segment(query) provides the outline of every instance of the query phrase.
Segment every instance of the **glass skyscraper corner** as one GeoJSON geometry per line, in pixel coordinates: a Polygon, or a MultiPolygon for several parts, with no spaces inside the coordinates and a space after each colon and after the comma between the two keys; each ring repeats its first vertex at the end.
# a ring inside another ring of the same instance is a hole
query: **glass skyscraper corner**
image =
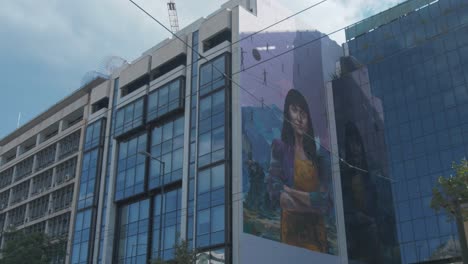
{"type": "Polygon", "coordinates": [[[448,259],[460,257],[456,225],[453,221],[449,221],[444,213],[437,213],[430,208],[433,187],[438,177],[453,174],[451,167],[452,161],[459,161],[468,155],[468,45],[468,5],[466,1],[438,0],[440,1],[408,1],[369,19],[368,23],[346,29],[348,54],[356,59],[368,69],[371,94],[381,102],[387,148],[390,175],[393,180],[393,193],[397,219],[398,237],[403,263],[420,263],[433,260],[448,259]]]}

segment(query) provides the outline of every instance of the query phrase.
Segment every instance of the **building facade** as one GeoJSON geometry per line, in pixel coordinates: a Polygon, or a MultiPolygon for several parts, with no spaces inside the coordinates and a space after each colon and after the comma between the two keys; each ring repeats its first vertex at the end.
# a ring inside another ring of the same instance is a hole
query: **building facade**
{"type": "Polygon", "coordinates": [[[200,19],[145,52],[130,64],[122,66],[105,79],[98,78],[0,141],[0,227],[45,232],[53,236],[67,236],[66,257],[56,263],[147,263],[155,259],[172,260],[177,241],[186,240],[198,253],[198,263],[413,263],[447,257],[447,252],[456,252],[456,227],[429,208],[431,186],[439,174],[449,175],[449,163],[466,155],[467,115],[466,27],[468,7],[462,0],[410,1],[346,29],[347,41],[342,47],[303,21],[294,18],[271,26],[292,13],[272,0],[231,0],[208,17],[200,19]]]}
{"type": "MultiPolygon", "coordinates": [[[[312,260],[321,263],[400,263],[393,208],[391,186],[385,178],[388,168],[385,162],[374,167],[372,172],[361,163],[353,166],[368,173],[360,175],[349,169],[350,177],[365,178],[372,190],[382,192],[368,199],[376,199],[377,204],[368,206],[372,211],[364,211],[373,227],[347,234],[347,212],[355,218],[357,210],[342,200],[349,196],[354,198],[354,190],[344,194],[341,174],[340,137],[335,119],[332,81],[337,62],[343,54],[340,46],[302,21],[290,20],[270,29],[265,28],[291,13],[273,1],[230,1],[213,14],[190,25],[176,33],[185,43],[176,38],[166,40],[147,51],[139,58],[110,77],[113,102],[107,121],[107,156],[101,170],[100,199],[96,220],[90,230],[96,230],[94,238],[86,247],[81,259],[82,246],[73,247],[72,263],[144,263],[159,258],[170,261],[174,256],[174,246],[178,239],[186,240],[198,253],[198,263],[282,263],[292,260],[296,263],[306,263],[312,260]],[[360,241],[347,238],[364,234],[373,239],[377,252],[370,258],[364,258],[366,247],[354,248],[360,241]],[[377,234],[376,224],[387,229],[377,234]],[[351,250],[358,257],[349,260],[351,250]]],[[[364,144],[376,158],[385,158],[385,152],[380,149],[384,135],[369,129],[370,121],[366,121],[366,136],[376,138],[377,144],[364,144]]],[[[361,120],[371,120],[374,116],[360,116],[361,120]]],[[[370,163],[368,156],[361,156],[361,161],[370,163]]]]}
{"type": "Polygon", "coordinates": [[[21,230],[29,233],[34,232],[43,232],[55,239],[59,239],[63,244],[59,252],[53,256],[53,263],[64,263],[71,250],[73,219],[75,219],[77,202],[81,205],[82,195],[78,194],[80,180],[82,175],[80,168],[82,163],[88,163],[81,147],[85,141],[85,133],[88,122],[92,116],[101,111],[99,101],[108,96],[101,86],[105,79],[98,77],[1,140],[0,144],[1,162],[0,172],[1,190],[0,230],[2,247],[11,238],[6,231],[21,230]]]}
{"type": "Polygon", "coordinates": [[[438,0],[440,1],[408,1],[389,10],[368,19],[346,30],[348,54],[367,67],[372,95],[381,100],[387,146],[390,175],[394,182],[393,186],[398,227],[398,235],[403,263],[414,263],[458,256],[457,228],[453,221],[447,221],[445,213],[437,213],[430,208],[432,188],[440,175],[448,176],[454,173],[451,168],[452,161],[459,161],[468,155],[468,92],[467,88],[468,76],[468,6],[466,1],[438,0]]]}

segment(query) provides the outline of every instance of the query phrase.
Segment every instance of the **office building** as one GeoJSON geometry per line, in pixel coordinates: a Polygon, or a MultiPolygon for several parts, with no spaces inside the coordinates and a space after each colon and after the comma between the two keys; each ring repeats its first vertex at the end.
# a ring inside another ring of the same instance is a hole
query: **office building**
{"type": "Polygon", "coordinates": [[[6,206],[0,213],[4,231],[9,225],[51,233],[59,216],[67,216],[65,233],[68,237],[66,263],[146,263],[154,259],[172,260],[176,241],[186,240],[191,249],[197,249],[199,263],[413,263],[444,258],[451,251],[456,258],[456,231],[454,225],[429,208],[430,191],[436,176],[449,173],[450,162],[466,155],[467,121],[466,58],[466,5],[462,0],[409,1],[346,29],[346,44],[341,46],[303,21],[293,18],[269,27],[292,13],[272,0],[231,0],[207,17],[199,19],[145,52],[130,64],[124,65],[105,78],[98,78],[0,141],[0,183],[9,180],[0,191],[6,206]],[[62,174],[61,164],[75,158],[74,176],[57,183],[62,174]],[[62,159],[64,140],[76,133],[74,153],[62,159]],[[69,187],[67,205],[55,210],[58,199],[53,193],[69,187]]]}
{"type": "MultiPolygon", "coordinates": [[[[345,215],[340,174],[340,157],[333,106],[331,81],[336,69],[336,63],[343,54],[339,45],[303,22],[291,19],[269,29],[264,28],[291,14],[273,1],[230,1],[208,17],[196,21],[178,32],[177,36],[159,43],[107,81],[111,88],[112,108],[108,113],[105,138],[109,140],[103,151],[108,153],[101,171],[99,209],[88,213],[94,238],[85,243],[74,241],[70,263],[144,263],[158,258],[169,260],[174,258],[174,245],[180,238],[197,250],[199,263],[306,263],[312,261],[320,263],[348,263],[345,215]]],[[[367,260],[362,254],[363,247],[354,250],[358,263],[399,263],[391,187],[388,180],[380,181],[372,181],[373,190],[383,191],[373,196],[377,203],[367,207],[385,206],[388,210],[374,211],[366,216],[374,225],[360,232],[374,238],[375,254],[367,260]],[[376,234],[375,224],[385,225],[386,231],[376,234]]],[[[388,170],[384,161],[378,169],[364,175],[351,175],[376,179],[388,170]]],[[[364,144],[378,157],[384,157],[376,144],[364,144]]],[[[374,136],[382,144],[383,133],[374,136]]],[[[367,162],[368,157],[361,155],[360,161],[367,162]]],[[[77,224],[75,238],[82,228],[77,224]]],[[[369,129],[365,136],[373,136],[369,129]]]]}
{"type": "Polygon", "coordinates": [[[451,167],[453,161],[459,161],[468,155],[468,92],[467,88],[468,76],[468,2],[461,0],[440,0],[438,1],[408,1],[368,19],[347,29],[346,33],[348,54],[368,69],[369,83],[372,95],[381,101],[388,156],[388,162],[391,178],[395,181],[393,185],[398,228],[398,236],[403,263],[414,263],[460,256],[458,245],[457,230],[454,221],[448,221],[444,213],[437,213],[430,208],[432,189],[438,177],[453,174],[451,167]]]}
{"type": "MultiPolygon", "coordinates": [[[[22,230],[28,233],[43,232],[62,243],[60,251],[70,253],[72,234],[72,221],[77,213],[76,208],[77,201],[81,202],[83,197],[79,193],[81,175],[80,164],[90,162],[82,160],[87,157],[82,152],[81,146],[88,144],[85,134],[87,125],[91,118],[101,110],[102,100],[108,97],[101,85],[106,80],[98,76],[87,84],[5,137],[0,142],[0,240],[2,247],[11,236],[7,235],[9,230],[22,230]]],[[[53,256],[53,263],[64,263],[66,254],[58,253],[53,256]]]]}

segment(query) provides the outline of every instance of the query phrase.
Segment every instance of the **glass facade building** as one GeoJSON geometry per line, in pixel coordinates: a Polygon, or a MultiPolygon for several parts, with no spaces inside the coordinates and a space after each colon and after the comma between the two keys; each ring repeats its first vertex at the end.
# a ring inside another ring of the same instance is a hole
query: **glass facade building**
{"type": "Polygon", "coordinates": [[[393,188],[398,227],[398,239],[403,263],[415,263],[458,255],[457,227],[453,221],[448,221],[444,213],[437,213],[430,208],[432,189],[438,177],[452,175],[451,165],[453,161],[459,161],[468,155],[468,2],[461,0],[441,0],[437,1],[410,1],[369,19],[381,23],[369,25],[367,29],[352,27],[347,30],[349,55],[368,68],[369,83],[372,95],[382,102],[383,126],[387,148],[390,176],[394,181],[393,188]],[[386,20],[387,15],[397,12],[394,20],[386,20]],[[356,30],[362,33],[356,37],[356,30]],[[410,10],[405,7],[412,5],[410,10]]]}
{"type": "MultiPolygon", "coordinates": [[[[106,196],[111,194],[111,199],[105,198],[102,207],[100,233],[101,244],[98,255],[98,262],[131,263],[146,263],[150,260],[160,259],[173,260],[175,244],[182,239],[188,241],[191,248],[196,247],[202,256],[209,260],[215,253],[216,259],[224,261],[229,243],[229,223],[225,206],[228,202],[229,180],[228,176],[229,140],[225,127],[229,127],[230,114],[228,101],[230,82],[226,77],[230,68],[230,55],[226,52],[203,64],[198,65],[197,53],[193,53],[192,77],[188,83],[183,75],[168,81],[161,80],[159,72],[155,71],[148,73],[147,83],[139,82],[140,88],[145,88],[141,96],[132,97],[132,93],[126,94],[122,92],[131,90],[132,82],[114,85],[114,100],[112,121],[109,139],[108,162],[106,170],[106,196]],[[199,80],[202,84],[203,94],[197,89],[199,80]],[[190,171],[190,180],[186,180],[187,171],[190,171]],[[193,207],[183,206],[187,202],[193,207]],[[117,148],[112,151],[112,145],[117,148]]],[[[89,229],[89,223],[83,223],[81,213],[79,220],[76,224],[75,232],[83,232],[89,229]]],[[[86,236],[81,235],[76,241],[76,247],[81,247],[86,241],[86,236]]],[[[193,42],[198,42],[197,32],[193,32],[193,42]]],[[[82,258],[73,256],[72,263],[81,263],[76,260],[82,258]]],[[[115,79],[117,84],[121,77],[115,79]]]]}
{"type": "Polygon", "coordinates": [[[430,209],[431,190],[438,176],[452,173],[450,164],[468,155],[468,12],[466,0],[410,0],[346,29],[346,43],[341,46],[303,21],[289,19],[278,24],[278,18],[290,17],[293,13],[271,0],[230,0],[210,16],[196,21],[177,33],[188,45],[175,38],[164,40],[131,63],[124,63],[111,74],[69,98],[26,127],[36,134],[18,145],[12,143],[23,129],[0,141],[0,244],[6,243],[2,231],[11,226],[30,231],[46,232],[54,237],[68,237],[66,259],[57,255],[53,263],[147,263],[157,259],[174,260],[176,244],[184,239],[197,253],[197,263],[288,263],[375,264],[418,263],[458,256],[457,231],[454,223],[446,221],[446,215],[430,209]],[[54,111],[66,104],[66,111],[56,115],[54,111]]]}

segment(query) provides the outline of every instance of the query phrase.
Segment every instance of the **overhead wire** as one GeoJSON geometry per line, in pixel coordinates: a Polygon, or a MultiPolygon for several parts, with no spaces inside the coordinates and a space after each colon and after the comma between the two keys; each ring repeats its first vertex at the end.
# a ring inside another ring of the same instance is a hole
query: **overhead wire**
{"type": "MultiPolygon", "coordinates": [[[[295,46],[293,49],[274,56],[274,57],[269,58],[264,62],[272,60],[298,48],[301,48],[305,46],[323,38],[329,35],[332,35],[350,26],[348,26],[337,30],[336,30],[323,36],[318,39],[314,40],[304,43],[299,46],[295,46]]],[[[367,64],[361,66],[366,67],[369,65],[374,64],[389,58],[390,57],[395,56],[401,52],[397,52],[387,57],[386,57],[367,64]]],[[[344,163],[348,166],[357,170],[360,170],[364,172],[368,172],[351,164],[347,163],[344,159],[340,158],[340,161],[344,163]]],[[[241,71],[236,72],[231,74],[233,75],[237,74],[241,72],[257,66],[263,63],[264,61],[261,62],[250,66],[246,69],[245,68],[241,71]]],[[[240,88],[246,91],[245,89],[235,82],[230,78],[226,76],[229,79],[240,88]]],[[[431,39],[439,36],[441,34],[435,34],[431,39]]],[[[187,208],[182,208],[179,210],[183,210],[182,214],[183,212],[184,214],[187,208]]],[[[463,24],[451,29],[452,30],[456,28],[459,28],[465,24],[463,24]]],[[[104,232],[112,231],[114,230],[109,229],[105,229],[104,232]]],[[[232,201],[239,201],[243,199],[242,197],[242,199],[234,200],[232,201]]],[[[206,59],[206,57],[201,57],[202,59],[206,59]]],[[[185,44],[189,47],[190,47],[186,42],[185,44]]],[[[402,53],[406,50],[401,50],[402,53]]],[[[172,76],[168,76],[166,79],[171,77],[172,76]]],[[[126,100],[122,103],[124,103],[128,100],[126,100]]],[[[115,109],[109,109],[111,111],[115,109]]],[[[388,179],[393,181],[392,179],[388,178],[388,179]]],[[[192,96],[190,95],[185,98],[192,96]]],[[[132,99],[130,98],[125,98],[128,99],[132,99]]],[[[258,101],[258,98],[255,99],[258,101]]],[[[344,74],[348,74],[350,73],[346,73],[344,74]]],[[[165,80],[161,80],[161,82],[163,81],[165,80]]],[[[232,45],[235,43],[231,44],[232,45]]]]}
{"type": "MultiPolygon", "coordinates": [[[[289,50],[280,54],[276,55],[275,58],[281,56],[295,49],[304,47],[305,46],[316,41],[332,34],[334,34],[353,25],[355,24],[353,24],[345,27],[322,36],[319,38],[305,43],[299,46],[295,46],[292,50],[289,50]]],[[[402,50],[384,58],[382,58],[373,62],[367,63],[366,65],[362,65],[362,67],[366,67],[373,64],[380,62],[390,57],[398,55],[398,54],[406,51],[407,50],[403,49],[402,50]]],[[[466,25],[468,23],[463,23],[456,27],[452,27],[450,31],[456,29],[460,28],[466,25]]],[[[365,170],[363,170],[353,165],[348,163],[348,166],[358,170],[362,170],[364,172],[368,172],[365,170]]],[[[430,38],[429,37],[426,41],[437,37],[442,34],[448,32],[442,32],[444,33],[436,34],[430,38]]],[[[263,62],[252,65],[248,67],[251,68],[257,66],[263,62]]],[[[347,163],[346,161],[340,158],[341,163],[342,162],[347,163]]],[[[238,87],[239,85],[241,89],[243,89],[240,85],[235,82],[234,82],[238,87]]],[[[242,71],[232,73],[234,74],[232,75],[237,74],[242,71]]],[[[112,111],[115,109],[110,109],[106,111],[112,111]]],[[[269,58],[268,61],[274,59],[274,58],[269,58]]],[[[184,42],[187,46],[189,46],[188,44],[184,42]]],[[[187,96],[185,97],[190,97],[191,95],[187,96]]],[[[184,209],[180,209],[183,210],[188,209],[186,208],[184,209]]],[[[349,73],[343,73],[346,74],[351,74],[349,73]]],[[[356,24],[360,22],[355,23],[356,24]]],[[[130,99],[132,98],[127,98],[130,99]]],[[[238,192],[241,193],[243,192],[238,192]]]]}
{"type": "MultiPolygon", "coordinates": [[[[261,61],[255,64],[249,66],[231,74],[233,76],[267,62],[282,56],[297,49],[302,48],[315,42],[330,36],[348,28],[356,25],[361,23],[367,19],[364,19],[357,22],[351,24],[332,31],[319,37],[303,43],[297,46],[295,46],[291,49],[280,53],[274,56],[261,61]]],[[[386,59],[397,55],[406,51],[403,49],[390,55],[368,63],[361,67],[366,67],[373,64],[376,64],[386,59]]],[[[331,154],[338,157],[339,161],[343,163],[349,167],[367,173],[368,171],[351,164],[339,156],[338,156],[330,151],[331,154]]],[[[221,73],[232,82],[237,86],[246,92],[254,96],[250,92],[234,81],[228,76],[217,68],[213,66],[217,71],[221,73]]],[[[376,175],[378,177],[383,178],[392,182],[395,183],[396,181],[388,177],[376,175]]],[[[193,48],[185,41],[179,38],[178,39],[188,47],[193,50],[193,48]]],[[[468,23],[464,23],[450,29],[454,30],[462,27],[468,23]]],[[[426,41],[436,37],[447,32],[443,32],[430,37],[426,41]]],[[[163,24],[151,15],[150,17],[154,20],[159,24],[163,24]]],[[[136,4],[133,0],[129,0],[140,9],[143,9],[136,4]]],[[[250,38],[252,36],[249,35],[242,39],[250,38]]],[[[168,31],[170,34],[175,35],[174,33],[169,30],[168,31]]],[[[416,42],[414,46],[422,44],[416,42]]],[[[258,98],[254,98],[258,101],[261,102],[258,98]]],[[[292,121],[287,120],[288,123],[292,121]]],[[[316,141],[314,138],[313,140],[315,143],[316,141]]],[[[409,46],[404,48],[410,48],[409,46]]],[[[145,11],[146,15],[148,13],[145,11]]],[[[195,52],[198,54],[200,52],[195,52]]]]}
{"type": "MultiPolygon", "coordinates": [[[[182,68],[172,73],[164,78],[160,79],[150,85],[153,86],[163,83],[170,79],[174,77],[177,73],[182,72],[187,68],[191,66],[195,63],[199,63],[200,60],[203,59],[207,60],[207,58],[220,51],[230,47],[264,31],[273,27],[296,16],[317,6],[328,1],[329,0],[323,0],[309,6],[282,19],[278,21],[259,30],[249,34],[235,41],[224,46],[220,47],[215,50],[211,51],[203,57],[201,57],[194,62],[189,63],[182,68]]],[[[119,105],[127,102],[140,95],[146,94],[144,90],[138,93],[124,99],[123,101],[119,102],[119,105]]],[[[135,5],[143,12],[151,17],[152,17],[148,12],[138,5],[133,1],[130,1],[135,5]]],[[[162,25],[166,30],[168,29],[166,26],[162,25]]],[[[180,40],[182,38],[176,37],[180,40]]]]}
{"type": "MultiPolygon", "coordinates": [[[[196,54],[196,55],[206,59],[204,56],[203,56],[196,50],[185,41],[160,22],[160,21],[150,14],[143,8],[132,0],[128,0],[132,3],[145,14],[153,20],[160,25],[167,31],[179,40],[196,54]]],[[[323,38],[329,35],[325,34],[320,37],[304,43],[289,50],[280,53],[274,56],[236,72],[236,74],[252,68],[288,53],[294,50],[298,49],[314,42],[323,38]]],[[[353,166],[351,167],[367,173],[368,171],[362,168],[352,165],[346,161],[337,154],[333,153],[333,151],[329,150],[313,137],[306,133],[304,135],[323,148],[328,151],[331,155],[336,157],[341,162],[348,166],[353,166]]],[[[222,71],[214,65],[211,66],[226,78],[232,83],[233,83],[256,100],[264,105],[260,99],[258,98],[252,93],[243,87],[231,78],[226,72],[222,71]]],[[[285,117],[283,117],[283,121],[285,121],[293,125],[294,125],[292,121],[285,117]]],[[[342,28],[338,30],[335,30],[333,34],[342,30],[349,26],[342,28]]],[[[272,107],[265,105],[268,108],[273,111],[272,107]]],[[[235,74],[231,74],[232,77],[235,74]]],[[[386,177],[385,177],[387,179],[391,179],[386,177]]]]}

